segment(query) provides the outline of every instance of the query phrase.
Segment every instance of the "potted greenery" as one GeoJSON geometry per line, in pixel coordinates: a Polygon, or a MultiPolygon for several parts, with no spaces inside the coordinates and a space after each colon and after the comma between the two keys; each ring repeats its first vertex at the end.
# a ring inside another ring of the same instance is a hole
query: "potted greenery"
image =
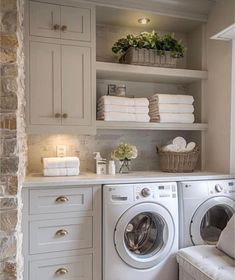
{"type": "Polygon", "coordinates": [[[123,63],[142,65],[156,66],[169,67],[176,67],[176,63],[177,59],[183,57],[186,49],[181,42],[174,38],[174,34],[169,34],[162,36],[160,36],[154,31],[150,32],[143,32],[138,35],[128,35],[125,37],[120,39],[113,45],[112,50],[115,54],[119,54],[121,57],[119,62],[123,63]]]}

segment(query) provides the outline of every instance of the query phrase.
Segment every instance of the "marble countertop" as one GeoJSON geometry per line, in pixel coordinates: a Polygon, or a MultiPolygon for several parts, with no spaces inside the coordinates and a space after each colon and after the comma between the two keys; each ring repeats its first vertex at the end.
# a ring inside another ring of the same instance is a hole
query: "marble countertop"
{"type": "Polygon", "coordinates": [[[204,172],[182,173],[171,173],[151,171],[132,172],[128,174],[104,175],[98,175],[94,173],[82,173],[78,176],[64,177],[43,177],[42,174],[32,174],[27,176],[23,184],[23,188],[39,187],[68,186],[91,185],[111,184],[132,183],[139,183],[162,182],[182,181],[203,180],[209,180],[224,179],[235,178],[235,174],[234,176],[226,174],[211,172],[204,172]]]}

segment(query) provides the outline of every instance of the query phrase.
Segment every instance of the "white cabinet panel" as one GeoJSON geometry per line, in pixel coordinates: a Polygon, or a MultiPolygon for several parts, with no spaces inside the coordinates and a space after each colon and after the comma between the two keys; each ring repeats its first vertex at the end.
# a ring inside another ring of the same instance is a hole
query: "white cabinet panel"
{"type": "Polygon", "coordinates": [[[61,48],[62,56],[61,54],[62,60],[61,64],[62,74],[62,114],[66,114],[64,118],[62,118],[62,125],[91,125],[91,59],[90,48],[85,47],[62,45],[62,50],[61,48]]]}
{"type": "Polygon", "coordinates": [[[78,256],[62,258],[51,259],[47,259],[40,261],[34,261],[30,263],[30,275],[29,280],[54,280],[58,279],[63,280],[92,280],[92,255],[85,255],[83,256],[78,256]]]}
{"type": "Polygon", "coordinates": [[[64,39],[75,40],[86,41],[90,41],[91,37],[91,20],[90,9],[74,7],[70,7],[62,6],[61,9],[61,38],[64,39]],[[64,32],[63,28],[65,28],[64,32]]]}
{"type": "Polygon", "coordinates": [[[67,250],[72,250],[84,248],[92,248],[92,217],[80,217],[76,218],[71,218],[51,220],[37,221],[32,221],[30,224],[30,244],[30,250],[29,248],[31,254],[43,253],[67,250]]]}
{"type": "Polygon", "coordinates": [[[41,36],[53,38],[60,38],[60,6],[43,3],[35,2],[30,2],[30,35],[39,36],[41,36]]]}
{"type": "Polygon", "coordinates": [[[30,81],[29,79],[30,86],[29,90],[30,96],[29,100],[30,104],[30,124],[61,125],[61,118],[56,118],[55,114],[61,114],[61,88],[60,83],[61,79],[60,64],[61,63],[60,56],[60,47],[59,45],[44,43],[34,42],[30,42],[30,81]]]}
{"type": "Polygon", "coordinates": [[[29,210],[30,214],[35,214],[37,215],[47,213],[55,213],[81,211],[88,211],[92,210],[92,187],[87,187],[83,188],[79,187],[80,188],[46,189],[48,190],[43,189],[39,190],[30,190],[29,198],[29,210]]]}

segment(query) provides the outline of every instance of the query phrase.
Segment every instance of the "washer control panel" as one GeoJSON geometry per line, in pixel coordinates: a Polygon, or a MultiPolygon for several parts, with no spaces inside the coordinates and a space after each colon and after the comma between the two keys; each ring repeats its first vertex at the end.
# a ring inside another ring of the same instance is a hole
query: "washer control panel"
{"type": "Polygon", "coordinates": [[[175,182],[171,183],[162,183],[164,184],[156,183],[144,184],[136,185],[135,188],[135,200],[138,201],[147,201],[151,200],[162,199],[177,198],[177,186],[175,182]]]}

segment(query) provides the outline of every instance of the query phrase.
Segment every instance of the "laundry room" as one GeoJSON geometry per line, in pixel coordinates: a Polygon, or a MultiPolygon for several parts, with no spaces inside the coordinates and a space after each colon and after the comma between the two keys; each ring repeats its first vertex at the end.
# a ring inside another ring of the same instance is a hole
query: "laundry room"
{"type": "Polygon", "coordinates": [[[235,270],[235,99],[234,85],[235,49],[235,0],[145,0],[1,0],[0,5],[0,117],[0,280],[182,280],[234,280],[235,270]]]}

